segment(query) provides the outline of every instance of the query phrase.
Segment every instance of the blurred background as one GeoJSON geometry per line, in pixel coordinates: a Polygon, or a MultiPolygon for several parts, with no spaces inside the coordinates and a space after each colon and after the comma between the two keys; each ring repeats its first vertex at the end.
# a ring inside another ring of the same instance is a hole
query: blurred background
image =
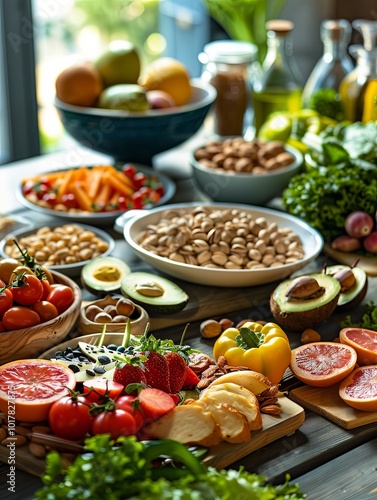
{"type": "MultiPolygon", "coordinates": [[[[0,0],[0,165],[18,160],[68,148],[74,143],[65,133],[53,104],[55,92],[55,80],[60,71],[79,56],[92,59],[105,50],[111,40],[124,39],[132,41],[139,50],[144,65],[164,55],[177,58],[187,66],[192,77],[199,77],[202,69],[198,57],[205,44],[211,41],[230,37],[220,24],[210,16],[207,2],[203,0],[104,0],[0,0]]],[[[376,0],[271,0],[279,18],[292,20],[295,25],[293,36],[294,54],[303,76],[307,78],[322,53],[322,45],[319,35],[320,23],[325,19],[377,19],[376,0]]],[[[268,0],[244,0],[258,5],[261,10],[270,7],[268,0]]],[[[357,43],[358,34],[354,32],[351,43],[357,43]]],[[[221,0],[227,3],[234,0],[221,0]]]]}

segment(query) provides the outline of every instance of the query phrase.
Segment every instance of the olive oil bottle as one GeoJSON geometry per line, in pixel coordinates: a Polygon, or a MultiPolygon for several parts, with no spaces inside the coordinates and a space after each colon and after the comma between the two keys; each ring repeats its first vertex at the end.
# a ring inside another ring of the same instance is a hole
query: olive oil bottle
{"type": "Polygon", "coordinates": [[[290,34],[294,27],[292,22],[285,20],[272,20],[266,23],[268,49],[267,54],[262,67],[263,73],[259,81],[255,82],[253,91],[254,121],[255,131],[257,135],[261,127],[271,113],[281,111],[295,112],[301,110],[302,94],[302,87],[300,83],[301,78],[292,53],[292,47],[290,34]]]}

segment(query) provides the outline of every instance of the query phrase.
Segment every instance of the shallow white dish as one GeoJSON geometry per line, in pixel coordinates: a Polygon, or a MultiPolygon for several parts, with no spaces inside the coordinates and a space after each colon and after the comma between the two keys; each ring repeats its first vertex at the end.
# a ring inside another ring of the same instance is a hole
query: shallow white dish
{"type": "MultiPolygon", "coordinates": [[[[56,217],[78,223],[81,222],[96,225],[107,225],[113,223],[117,217],[124,213],[124,210],[119,210],[108,212],[91,213],[87,212],[64,212],[52,209],[42,207],[27,200],[22,192],[22,185],[20,183],[16,190],[16,197],[26,208],[38,212],[47,216],[56,217]]],[[[148,209],[155,206],[159,206],[167,203],[174,195],[176,191],[176,184],[171,178],[164,174],[157,171],[150,167],[134,164],[138,172],[142,172],[149,176],[157,177],[162,184],[164,185],[165,191],[162,197],[153,205],[143,207],[143,209],[148,209]]],[[[75,167],[69,167],[71,168],[61,169],[61,171],[68,170],[75,167]]]]}
{"type": "MultiPolygon", "coordinates": [[[[63,265],[47,266],[50,270],[58,272],[69,277],[76,277],[80,276],[83,266],[89,262],[88,260],[83,261],[72,264],[63,265]]],[[[3,257],[8,257],[5,251],[6,242],[10,239],[14,238],[18,240],[29,235],[34,234],[38,231],[39,227],[34,227],[33,229],[27,228],[28,229],[23,228],[9,233],[0,241],[0,255],[3,257]]],[[[110,255],[115,246],[115,241],[109,234],[102,230],[85,224],[77,223],[81,228],[91,231],[97,236],[108,243],[108,250],[100,255],[103,256],[110,255]]],[[[52,229],[55,227],[59,227],[63,224],[44,224],[52,229]]]]}
{"type": "Polygon", "coordinates": [[[243,287],[259,285],[281,280],[310,263],[319,255],[323,246],[323,239],[319,232],[312,228],[308,224],[293,216],[275,210],[246,205],[236,204],[210,203],[184,203],[168,205],[170,207],[160,207],[150,210],[148,213],[144,212],[126,222],[124,229],[124,235],[125,239],[139,257],[161,271],[173,277],[197,284],[221,287],[243,287]],[[145,229],[148,224],[157,224],[160,220],[164,211],[178,209],[183,210],[203,205],[218,208],[238,208],[252,214],[254,218],[265,217],[269,223],[276,222],[279,227],[290,227],[301,239],[305,254],[304,258],[296,262],[266,269],[245,269],[235,270],[206,268],[177,262],[155,255],[141,247],[137,242],[138,235],[145,229]]]}

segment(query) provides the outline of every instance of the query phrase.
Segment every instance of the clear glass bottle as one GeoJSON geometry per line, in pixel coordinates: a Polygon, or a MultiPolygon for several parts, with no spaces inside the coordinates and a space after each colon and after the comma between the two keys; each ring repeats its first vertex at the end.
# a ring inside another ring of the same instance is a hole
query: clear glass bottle
{"type": "Polygon", "coordinates": [[[217,96],[213,106],[214,126],[214,132],[221,136],[228,136],[245,135],[252,122],[252,80],[257,64],[257,47],[251,43],[229,40],[219,40],[205,45],[203,52],[198,56],[203,65],[202,78],[212,84],[217,89],[217,96]]]}
{"type": "Polygon", "coordinates": [[[326,20],[322,22],[321,27],[320,34],[324,49],[323,54],[312,71],[305,85],[303,93],[303,106],[307,107],[311,97],[317,90],[329,88],[338,91],[341,81],[355,68],[352,60],[347,51],[352,31],[351,24],[346,20],[340,19],[338,20],[326,20]]]}
{"type": "Polygon", "coordinates": [[[352,45],[349,50],[351,54],[356,60],[356,66],[353,71],[346,76],[340,84],[339,91],[342,98],[344,109],[345,119],[353,122],[358,121],[366,122],[372,120],[377,120],[377,21],[361,20],[356,20],[351,24],[355,29],[359,30],[363,37],[363,45],[352,45]]]}
{"type": "Polygon", "coordinates": [[[259,81],[254,84],[253,98],[255,131],[257,133],[269,114],[279,111],[284,111],[295,112],[301,109],[302,95],[302,91],[301,78],[293,56],[291,33],[294,27],[292,22],[285,20],[272,20],[266,23],[268,51],[262,66],[262,76],[259,81]]]}

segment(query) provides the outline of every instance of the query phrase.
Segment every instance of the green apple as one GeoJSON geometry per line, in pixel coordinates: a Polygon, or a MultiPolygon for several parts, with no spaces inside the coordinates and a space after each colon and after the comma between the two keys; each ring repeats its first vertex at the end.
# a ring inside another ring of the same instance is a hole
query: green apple
{"type": "Polygon", "coordinates": [[[94,63],[94,64],[102,79],[104,87],[120,84],[133,84],[137,82],[140,75],[141,65],[140,58],[137,49],[131,42],[124,40],[116,40],[111,42],[108,48],[94,63]]]}
{"type": "Polygon", "coordinates": [[[101,93],[98,102],[98,107],[106,109],[121,110],[136,112],[146,111],[150,109],[149,102],[148,102],[145,89],[136,84],[120,84],[118,85],[114,85],[107,88],[101,93]]]}

